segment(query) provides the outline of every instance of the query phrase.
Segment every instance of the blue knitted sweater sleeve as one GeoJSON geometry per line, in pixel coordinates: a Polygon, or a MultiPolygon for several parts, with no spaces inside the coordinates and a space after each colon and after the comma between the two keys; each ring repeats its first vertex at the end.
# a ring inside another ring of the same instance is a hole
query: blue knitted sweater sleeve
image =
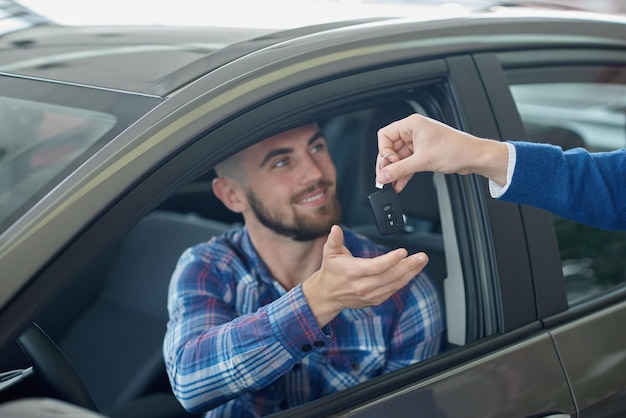
{"type": "Polygon", "coordinates": [[[512,142],[516,149],[517,159],[513,176],[508,190],[501,196],[502,200],[534,206],[550,211],[564,218],[600,228],[612,230],[626,230],[626,148],[610,152],[591,153],[581,148],[564,151],[560,148],[552,145],[522,142],[512,142]]]}

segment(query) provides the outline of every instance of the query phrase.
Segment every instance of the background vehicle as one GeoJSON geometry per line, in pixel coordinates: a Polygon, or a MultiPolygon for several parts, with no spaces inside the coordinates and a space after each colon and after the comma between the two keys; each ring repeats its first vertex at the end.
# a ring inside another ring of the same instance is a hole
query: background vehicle
{"type": "MultiPolygon", "coordinates": [[[[588,229],[538,210],[489,199],[485,180],[471,176],[418,175],[401,195],[408,226],[404,233],[385,238],[377,235],[364,198],[372,188],[377,128],[416,111],[484,137],[523,140],[544,128],[540,140],[561,141],[549,128],[569,129],[570,117],[544,106],[540,123],[531,109],[564,99],[562,88],[573,97],[595,87],[619,99],[626,96],[626,18],[575,13],[519,12],[434,20],[371,20],[335,23],[284,31],[211,28],[72,28],[41,26],[5,34],[0,40],[0,286],[0,367],[5,371],[0,388],[0,400],[46,394],[117,416],[181,414],[164,374],[160,348],[167,316],[165,302],[170,273],[181,250],[241,222],[216,201],[210,190],[211,168],[224,158],[272,134],[309,121],[321,122],[337,166],[346,225],[387,245],[425,251],[430,255],[429,273],[438,281],[445,302],[447,325],[446,351],[437,357],[285,412],[285,416],[413,416],[418,409],[426,417],[497,416],[621,416],[626,406],[626,337],[621,331],[626,314],[626,272],[623,260],[623,234],[588,229]],[[35,322],[58,346],[70,363],[53,360],[58,353],[31,324],[35,322]],[[18,340],[30,358],[25,358],[13,342],[18,340]]],[[[600,135],[612,138],[610,147],[624,146],[626,126],[618,121],[600,135]]],[[[596,101],[577,100],[578,123],[585,125],[586,112],[596,112],[596,101]]],[[[596,130],[587,125],[577,139],[595,146],[596,130]]]]}

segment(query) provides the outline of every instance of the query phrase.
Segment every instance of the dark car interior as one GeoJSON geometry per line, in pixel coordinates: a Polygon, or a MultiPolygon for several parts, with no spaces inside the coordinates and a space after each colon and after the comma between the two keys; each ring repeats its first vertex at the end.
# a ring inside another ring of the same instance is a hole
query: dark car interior
{"type": "MultiPolygon", "coordinates": [[[[167,294],[170,277],[179,256],[186,248],[220,234],[241,223],[241,218],[226,209],[211,192],[212,170],[163,202],[71,280],[71,285],[35,321],[63,353],[86,387],[98,411],[112,417],[135,416],[183,416],[187,415],[172,395],[165,372],[162,354],[162,343],[167,321],[167,294]]],[[[438,202],[431,172],[415,175],[400,196],[406,225],[403,231],[391,236],[382,236],[378,233],[365,197],[374,190],[374,168],[377,152],[376,132],[382,126],[416,112],[440,118],[442,110],[433,105],[430,93],[419,96],[413,93],[411,97],[390,101],[380,101],[374,105],[320,121],[320,126],[325,135],[337,169],[339,198],[343,209],[345,225],[389,248],[405,247],[409,252],[426,251],[430,259],[427,270],[441,290],[446,273],[446,266],[438,202]]],[[[16,345],[11,352],[0,355],[0,370],[27,369],[31,363],[16,345]]],[[[19,387],[8,390],[0,389],[0,401],[27,395],[33,388],[19,387]]]]}

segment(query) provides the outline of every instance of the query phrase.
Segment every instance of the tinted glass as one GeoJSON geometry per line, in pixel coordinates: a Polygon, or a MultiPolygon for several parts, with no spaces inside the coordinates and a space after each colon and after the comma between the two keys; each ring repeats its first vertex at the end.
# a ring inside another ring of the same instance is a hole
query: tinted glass
{"type": "Polygon", "coordinates": [[[8,218],[62,171],[71,164],[93,144],[115,125],[116,119],[113,115],[94,111],[0,96],[0,174],[0,224],[8,218]]]}
{"type": "MultiPolygon", "coordinates": [[[[611,66],[577,67],[568,72],[561,69],[534,69],[532,74],[538,82],[531,83],[528,71],[523,77],[511,77],[512,80],[524,80],[523,84],[512,85],[511,90],[521,114],[530,140],[536,142],[548,142],[566,149],[581,147],[593,152],[609,151],[626,146],[626,68],[611,66]]],[[[554,216],[554,224],[560,249],[568,299],[570,304],[626,282],[626,232],[612,232],[586,226],[554,216]]]]}

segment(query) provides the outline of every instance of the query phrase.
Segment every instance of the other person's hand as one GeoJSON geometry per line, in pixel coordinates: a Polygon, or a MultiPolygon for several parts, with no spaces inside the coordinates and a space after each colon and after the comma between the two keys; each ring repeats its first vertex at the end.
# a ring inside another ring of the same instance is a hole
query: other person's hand
{"type": "Polygon", "coordinates": [[[376,164],[376,181],[383,184],[393,182],[397,193],[402,190],[415,172],[429,171],[447,174],[451,173],[466,174],[474,173],[482,175],[504,185],[506,181],[506,172],[508,164],[508,150],[505,144],[497,141],[483,139],[455,129],[425,116],[415,114],[381,128],[378,132],[378,141],[379,153],[376,164]]]}

